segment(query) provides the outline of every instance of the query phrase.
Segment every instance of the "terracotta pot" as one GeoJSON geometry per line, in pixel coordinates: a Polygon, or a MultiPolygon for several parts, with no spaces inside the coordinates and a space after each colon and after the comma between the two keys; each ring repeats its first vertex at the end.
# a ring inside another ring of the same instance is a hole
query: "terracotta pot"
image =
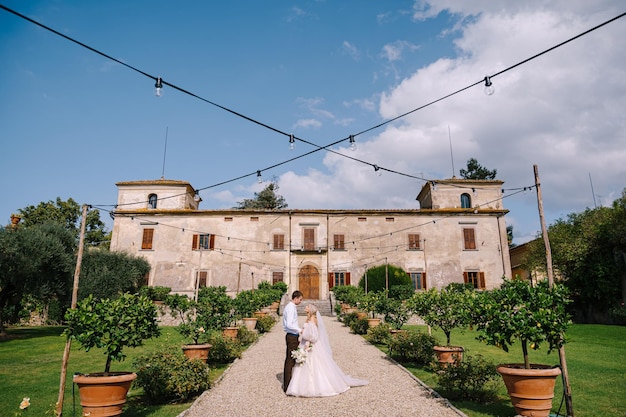
{"type": "Polygon", "coordinates": [[[360,319],[366,319],[368,315],[368,313],[366,312],[357,312],[357,318],[360,319]]]}
{"type": "Polygon", "coordinates": [[[436,355],[439,363],[442,365],[447,366],[447,364],[453,363],[457,360],[461,361],[463,357],[463,353],[464,351],[463,347],[455,346],[435,346],[434,349],[436,355]]]}
{"type": "Polygon", "coordinates": [[[183,352],[187,358],[192,359],[198,359],[204,362],[207,362],[209,353],[209,351],[212,346],[211,344],[191,344],[189,345],[183,345],[182,348],[183,352]]]}
{"type": "Polygon", "coordinates": [[[122,414],[123,407],[126,402],[127,394],[133,380],[137,378],[136,373],[126,372],[109,372],[108,374],[102,373],[96,373],[81,375],[73,375],[73,381],[78,385],[79,391],[80,401],[82,408],[82,415],[88,415],[93,417],[100,416],[118,416],[122,414]]]}
{"type": "Polygon", "coordinates": [[[248,330],[253,331],[255,331],[256,324],[258,320],[258,318],[256,317],[250,317],[248,318],[244,318],[242,319],[244,324],[248,330]]]}
{"type": "Polygon", "coordinates": [[[237,338],[238,332],[238,327],[227,327],[222,330],[222,333],[225,338],[229,338],[233,340],[235,340],[237,338]]]}
{"type": "Polygon", "coordinates": [[[517,414],[522,416],[545,417],[549,416],[552,405],[552,400],[554,396],[554,389],[556,377],[561,374],[561,368],[545,365],[531,364],[531,369],[524,369],[524,364],[501,364],[496,368],[497,372],[501,374],[512,402],[517,414]]]}
{"type": "Polygon", "coordinates": [[[368,323],[369,327],[375,327],[379,325],[381,321],[381,319],[377,318],[368,318],[368,323]]]}
{"type": "Polygon", "coordinates": [[[253,314],[258,318],[267,316],[268,313],[264,311],[257,311],[253,314]]]}

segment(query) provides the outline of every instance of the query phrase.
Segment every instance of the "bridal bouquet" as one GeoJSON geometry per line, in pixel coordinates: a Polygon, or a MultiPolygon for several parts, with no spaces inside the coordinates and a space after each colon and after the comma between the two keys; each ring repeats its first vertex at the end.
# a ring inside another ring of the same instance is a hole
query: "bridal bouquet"
{"type": "Polygon", "coordinates": [[[291,351],[291,357],[294,358],[297,364],[302,365],[306,361],[308,352],[310,352],[313,346],[311,342],[307,341],[303,346],[301,346],[296,350],[291,351]]]}

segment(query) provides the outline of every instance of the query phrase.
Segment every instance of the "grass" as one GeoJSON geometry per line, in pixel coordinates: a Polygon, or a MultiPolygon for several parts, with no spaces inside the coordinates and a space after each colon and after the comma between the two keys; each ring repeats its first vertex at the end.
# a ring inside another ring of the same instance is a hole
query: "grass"
{"type": "MultiPolygon", "coordinates": [[[[569,342],[565,348],[572,390],[574,410],[577,417],[625,417],[626,410],[626,327],[597,325],[572,325],[567,335],[569,342]]],[[[4,405],[1,412],[11,416],[19,412],[19,404],[23,397],[30,397],[31,401],[28,414],[32,416],[43,416],[53,410],[58,397],[60,373],[65,340],[61,335],[62,327],[24,327],[8,329],[9,338],[0,341],[0,404],[4,405]]],[[[79,349],[77,344],[73,344],[68,367],[63,416],[80,416],[78,392],[73,390],[72,375],[76,372],[85,373],[103,371],[105,362],[105,356],[99,351],[85,352],[79,349]]],[[[493,363],[521,362],[521,349],[518,344],[513,345],[510,354],[476,341],[476,332],[453,330],[451,343],[464,346],[468,355],[480,354],[493,363]]],[[[141,390],[135,388],[130,391],[123,417],[174,417],[190,407],[191,403],[151,406],[141,403],[141,390]]],[[[515,414],[503,384],[499,382],[498,400],[492,404],[480,405],[468,402],[452,402],[455,406],[471,417],[502,416],[511,416],[515,414]]],[[[146,351],[164,346],[183,345],[183,338],[172,328],[164,327],[160,338],[147,341],[144,347],[126,350],[128,357],[125,362],[113,362],[112,371],[122,371],[131,369],[133,359],[146,351]]],[[[407,364],[406,368],[435,390],[440,391],[435,375],[423,367],[413,367],[407,364]]],[[[531,351],[531,360],[536,363],[559,364],[557,352],[547,355],[545,350],[531,351]]],[[[562,382],[558,378],[552,412],[557,412],[562,396],[562,382]]],[[[216,380],[226,369],[227,365],[212,370],[212,381],[216,380]]],[[[442,332],[433,331],[433,335],[440,340],[445,340],[442,332]]],[[[405,326],[425,331],[425,326],[405,326]]],[[[564,403],[560,413],[565,414],[564,403]]]]}
{"type": "MultiPolygon", "coordinates": [[[[52,412],[58,399],[63,352],[65,347],[65,338],[60,336],[63,327],[19,327],[8,329],[8,337],[0,342],[0,402],[3,406],[0,415],[18,415],[20,402],[25,397],[29,397],[31,404],[25,415],[37,416],[54,415],[52,412]]],[[[78,389],[73,387],[72,378],[74,373],[103,372],[105,364],[105,357],[101,350],[82,351],[77,343],[73,343],[68,363],[63,412],[63,416],[81,416],[78,389]]],[[[123,414],[124,417],[173,417],[190,407],[192,403],[160,405],[148,405],[141,402],[142,389],[133,387],[129,393],[127,406],[123,414]]],[[[134,358],[146,352],[163,346],[182,345],[184,339],[171,327],[163,327],[161,336],[157,339],[147,340],[143,347],[126,349],[127,359],[123,362],[113,362],[111,371],[131,371],[134,358]]],[[[211,375],[212,382],[218,379],[228,365],[216,367],[212,366],[211,375]]]]}
{"type": "MultiPolygon", "coordinates": [[[[599,325],[572,325],[568,331],[565,352],[571,388],[574,413],[578,417],[626,417],[626,348],[626,327],[599,325]]],[[[463,346],[469,355],[481,354],[486,359],[494,364],[522,362],[522,355],[519,343],[514,344],[508,353],[475,340],[476,332],[471,331],[453,330],[451,344],[463,346]]],[[[511,416],[515,415],[503,382],[498,378],[498,399],[492,404],[481,405],[469,402],[451,401],[453,405],[471,417],[502,416],[511,416]]],[[[437,391],[441,391],[434,374],[425,367],[404,366],[425,383],[437,391]]],[[[530,351],[531,362],[554,365],[559,365],[558,352],[554,351],[549,356],[543,348],[537,351],[530,351]]],[[[555,391],[552,412],[556,413],[560,409],[560,415],[566,415],[565,403],[561,404],[563,396],[563,380],[558,376],[555,391]]],[[[433,330],[432,334],[440,341],[446,341],[443,332],[433,330]]],[[[426,332],[426,326],[404,326],[426,332]]]]}

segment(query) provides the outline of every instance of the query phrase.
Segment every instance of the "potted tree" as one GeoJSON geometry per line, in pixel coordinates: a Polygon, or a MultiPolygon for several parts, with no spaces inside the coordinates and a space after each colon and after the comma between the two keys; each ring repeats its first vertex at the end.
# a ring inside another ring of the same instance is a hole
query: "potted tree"
{"type": "Polygon", "coordinates": [[[566,310],[566,306],[570,301],[566,287],[558,283],[550,287],[546,280],[538,282],[534,288],[528,280],[504,280],[501,288],[477,294],[476,298],[473,321],[480,334],[477,338],[489,344],[497,346],[508,352],[510,347],[516,340],[520,342],[524,363],[501,364],[496,369],[502,376],[517,414],[528,416],[548,416],[551,408],[556,377],[562,373],[558,366],[535,364],[529,363],[528,348],[538,350],[543,343],[547,344],[549,352],[565,343],[564,334],[570,323],[570,317],[566,310]]]}
{"type": "Polygon", "coordinates": [[[238,293],[233,301],[235,315],[242,320],[244,324],[250,331],[255,329],[258,318],[254,316],[254,313],[260,309],[262,305],[262,299],[260,296],[259,290],[245,290],[238,293]]]}
{"type": "Polygon", "coordinates": [[[198,302],[192,300],[185,295],[175,294],[170,294],[165,299],[165,303],[170,310],[170,314],[178,319],[180,322],[176,329],[182,336],[190,340],[191,343],[186,344],[182,346],[183,353],[190,359],[198,359],[205,362],[207,361],[211,344],[205,343],[208,336],[207,330],[200,310],[200,306],[198,302]]]}
{"type": "Polygon", "coordinates": [[[367,312],[368,316],[368,323],[369,327],[374,327],[380,324],[381,319],[375,316],[379,314],[384,312],[384,302],[383,298],[384,294],[381,292],[371,291],[362,296],[359,302],[359,306],[367,312]]]}
{"type": "Polygon", "coordinates": [[[446,345],[433,347],[439,363],[444,366],[457,360],[462,360],[464,349],[460,346],[452,346],[451,341],[451,331],[455,328],[466,327],[470,324],[472,307],[471,308],[472,291],[463,284],[451,284],[440,290],[434,288],[427,291],[415,293],[408,302],[412,311],[423,319],[428,326],[440,328],[446,337],[446,345]]]}
{"type": "Polygon", "coordinates": [[[98,416],[102,415],[111,416],[121,415],[131,383],[138,376],[133,372],[110,372],[111,362],[125,360],[124,348],[141,346],[145,339],[159,336],[160,332],[157,323],[157,309],[149,298],[126,293],[115,299],[105,299],[97,300],[91,295],[78,303],[75,309],[67,310],[65,317],[67,326],[63,333],[68,338],[77,341],[86,352],[95,347],[103,349],[106,359],[104,372],[74,375],[73,381],[79,386],[79,393],[84,415],[98,416]]]}
{"type": "Polygon", "coordinates": [[[401,300],[388,297],[388,293],[386,290],[381,293],[381,306],[384,316],[384,321],[392,326],[391,332],[396,333],[400,332],[403,325],[408,321],[413,312],[409,309],[408,305],[401,300]]]}

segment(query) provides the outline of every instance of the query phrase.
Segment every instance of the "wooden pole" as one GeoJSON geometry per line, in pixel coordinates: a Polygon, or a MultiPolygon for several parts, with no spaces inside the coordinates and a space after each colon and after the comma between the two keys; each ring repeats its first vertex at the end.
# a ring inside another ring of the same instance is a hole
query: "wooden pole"
{"type": "MultiPolygon", "coordinates": [[[[550,287],[552,287],[554,282],[552,262],[550,243],[545,222],[539,176],[538,171],[538,165],[533,165],[535,181],[535,185],[537,193],[538,208],[542,232],[546,255],[548,282],[550,287]]],[[[563,376],[565,402],[566,404],[567,416],[574,417],[571,388],[570,383],[564,347],[562,345],[559,349],[559,356],[560,364],[563,376]]]]}
{"type": "MultiPolygon", "coordinates": [[[[82,213],[81,226],[77,258],[73,283],[73,287],[71,305],[71,309],[76,309],[79,279],[83,253],[85,229],[88,205],[82,205],[82,213]]],[[[66,342],[64,353],[63,355],[58,400],[56,404],[56,413],[57,417],[61,417],[62,415],[67,368],[71,346],[71,340],[68,338],[66,342]]]]}

